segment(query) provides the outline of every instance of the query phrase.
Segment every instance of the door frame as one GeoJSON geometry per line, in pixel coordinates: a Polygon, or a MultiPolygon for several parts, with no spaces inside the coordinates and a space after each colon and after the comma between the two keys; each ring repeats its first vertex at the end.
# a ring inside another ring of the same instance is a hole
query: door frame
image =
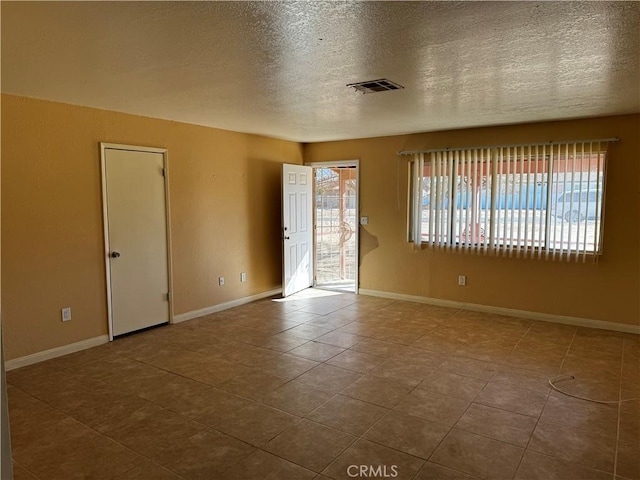
{"type": "Polygon", "coordinates": [[[167,267],[169,296],[168,300],[169,304],[169,324],[174,323],[173,300],[173,285],[172,266],[171,231],[169,193],[168,151],[166,148],[146,147],[100,142],[100,156],[102,195],[103,229],[104,235],[104,251],[106,282],[107,308],[108,320],[109,340],[113,341],[114,337],[113,332],[113,322],[112,299],[110,257],[109,231],[107,201],[106,160],[106,154],[108,149],[162,154],[163,159],[164,179],[165,207],[166,238],[167,250],[167,267]]]}
{"type": "MultiPolygon", "coordinates": [[[[355,167],[356,171],[356,216],[357,228],[355,229],[356,237],[355,241],[356,243],[355,253],[356,257],[355,282],[354,294],[358,294],[359,290],[359,268],[360,264],[359,259],[360,214],[359,196],[360,184],[360,174],[359,159],[352,160],[336,161],[310,162],[304,164],[313,168],[350,167],[355,167]]],[[[316,247],[316,205],[315,182],[315,174],[313,177],[313,215],[314,233],[313,238],[314,246],[313,269],[313,286],[316,287],[316,261],[315,257],[316,247]]]]}

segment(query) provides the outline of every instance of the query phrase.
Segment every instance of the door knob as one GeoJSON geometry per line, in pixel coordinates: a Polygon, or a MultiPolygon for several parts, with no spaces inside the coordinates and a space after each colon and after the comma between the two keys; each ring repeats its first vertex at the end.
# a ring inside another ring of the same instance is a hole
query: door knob
{"type": "Polygon", "coordinates": [[[112,259],[113,258],[117,258],[121,256],[120,252],[116,251],[113,251],[111,254],[112,259]]]}
{"type": "Polygon", "coordinates": [[[291,238],[288,236],[284,236],[283,238],[284,240],[288,240],[291,238]]]}

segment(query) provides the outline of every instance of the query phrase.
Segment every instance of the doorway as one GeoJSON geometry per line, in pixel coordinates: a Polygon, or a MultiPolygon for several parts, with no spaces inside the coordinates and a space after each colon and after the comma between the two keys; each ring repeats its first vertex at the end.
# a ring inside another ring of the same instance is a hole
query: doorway
{"type": "Polygon", "coordinates": [[[171,314],[170,301],[170,255],[166,151],[161,149],[101,143],[101,156],[103,207],[107,296],[110,341],[115,337],[169,322],[171,314]]]}
{"type": "Polygon", "coordinates": [[[358,203],[359,169],[358,161],[345,161],[343,162],[325,162],[308,164],[313,168],[314,206],[314,253],[314,287],[357,293],[358,287],[358,243],[359,207],[358,203]]]}

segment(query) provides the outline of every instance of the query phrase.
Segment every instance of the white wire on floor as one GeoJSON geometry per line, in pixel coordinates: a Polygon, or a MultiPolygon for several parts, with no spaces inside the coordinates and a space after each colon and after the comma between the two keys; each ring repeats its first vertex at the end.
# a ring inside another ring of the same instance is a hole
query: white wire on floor
{"type": "Polygon", "coordinates": [[[632,398],[628,399],[611,401],[603,400],[597,400],[584,397],[572,394],[565,391],[556,386],[554,382],[559,381],[574,380],[576,376],[569,374],[564,374],[552,378],[548,380],[549,385],[555,390],[567,396],[578,399],[600,404],[618,404],[630,401],[638,400],[638,398],[632,398]]]}

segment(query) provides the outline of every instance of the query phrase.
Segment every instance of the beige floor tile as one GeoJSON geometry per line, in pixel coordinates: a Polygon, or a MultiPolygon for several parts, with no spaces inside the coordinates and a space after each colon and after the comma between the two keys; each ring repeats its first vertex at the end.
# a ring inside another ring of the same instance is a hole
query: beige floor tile
{"type": "Polygon", "coordinates": [[[515,351],[506,359],[504,363],[514,367],[545,373],[551,375],[557,372],[562,364],[564,358],[564,354],[550,352],[542,350],[538,352],[527,352],[515,351]]]}
{"type": "Polygon", "coordinates": [[[566,396],[557,392],[552,392],[548,399],[541,416],[541,420],[564,424],[576,429],[583,430],[599,435],[606,436],[615,440],[617,435],[618,417],[618,410],[617,405],[613,405],[599,404],[566,396]]]}
{"type": "Polygon", "coordinates": [[[490,382],[497,384],[506,384],[531,390],[537,391],[546,395],[550,390],[549,379],[556,374],[551,375],[530,370],[522,369],[505,365],[491,378],[490,382]]]}
{"type": "Polygon", "coordinates": [[[69,418],[68,416],[39,400],[9,384],[7,389],[11,438],[14,455],[18,452],[27,447],[39,438],[43,429],[45,430],[61,421],[69,418]]]}
{"type": "Polygon", "coordinates": [[[397,355],[401,355],[408,347],[404,345],[369,338],[360,342],[352,347],[351,349],[359,352],[386,357],[397,355]]]}
{"type": "Polygon", "coordinates": [[[222,419],[216,427],[219,430],[253,445],[260,446],[264,444],[286,429],[290,427],[299,421],[299,417],[291,415],[264,405],[252,404],[228,414],[222,419]]]}
{"type": "Polygon", "coordinates": [[[289,354],[319,362],[324,362],[346,350],[345,349],[331,345],[313,341],[311,341],[294,349],[289,352],[289,354]]]}
{"type": "Polygon", "coordinates": [[[513,477],[518,466],[524,450],[518,447],[453,428],[433,454],[430,461],[482,478],[504,479],[513,477]]]}
{"type": "Polygon", "coordinates": [[[127,371],[134,370],[142,365],[139,361],[119,354],[117,355],[111,355],[79,366],[74,368],[74,372],[84,374],[96,380],[118,374],[126,374],[127,371]]]}
{"type": "Polygon", "coordinates": [[[238,462],[229,470],[224,473],[225,480],[311,480],[315,478],[317,474],[312,471],[266,452],[259,450],[238,462]]]}
{"type": "Polygon", "coordinates": [[[350,385],[342,391],[342,394],[354,398],[377,405],[388,408],[394,407],[398,402],[412,391],[413,387],[405,382],[393,379],[366,375],[350,385]]]}
{"type": "MultiPolygon", "coordinates": [[[[554,382],[557,387],[571,395],[602,401],[618,401],[620,392],[620,378],[598,373],[594,371],[589,373],[576,374],[574,379],[558,380],[554,382]]],[[[560,370],[564,373],[575,373],[564,369],[560,370]]]]}
{"type": "MultiPolygon", "coordinates": [[[[246,345],[240,346],[236,344],[234,345],[230,345],[220,352],[220,360],[236,363],[248,367],[254,368],[258,367],[263,363],[277,357],[278,353],[266,348],[250,345],[246,345]]],[[[237,342],[239,339],[233,340],[237,342]]]]}
{"type": "Polygon", "coordinates": [[[316,472],[320,472],[353,442],[356,438],[345,433],[307,420],[303,420],[285,431],[265,445],[263,449],[297,464],[316,472]]]}
{"type": "Polygon", "coordinates": [[[255,370],[249,373],[237,376],[219,385],[218,388],[233,394],[257,401],[259,401],[268,394],[288,382],[288,380],[268,373],[263,371],[255,370]]]}
{"type": "Polygon", "coordinates": [[[420,471],[414,480],[470,480],[478,478],[431,462],[427,462],[420,471]]]}
{"type": "Polygon", "coordinates": [[[318,342],[325,343],[331,345],[342,348],[349,348],[355,345],[366,338],[361,336],[345,333],[334,331],[330,332],[315,339],[318,342]]]}
{"type": "Polygon", "coordinates": [[[511,384],[502,384],[488,383],[476,398],[474,402],[534,417],[538,417],[541,413],[545,403],[547,395],[538,391],[534,391],[511,384]]]}
{"type": "Polygon", "coordinates": [[[365,374],[370,372],[380,366],[385,360],[385,358],[372,355],[351,350],[346,350],[327,361],[328,364],[365,374]]]}
{"type": "Polygon", "coordinates": [[[14,451],[14,458],[23,466],[36,476],[43,479],[51,480],[77,478],[111,479],[129,470],[136,465],[144,461],[143,457],[102,435],[71,419],[67,419],[40,431],[39,437],[32,442],[25,448],[20,451],[14,451]]]}
{"type": "Polygon", "coordinates": [[[393,411],[387,414],[365,433],[364,438],[369,440],[424,459],[428,458],[448,432],[451,427],[427,421],[420,418],[393,411]]]}
{"type": "Polygon", "coordinates": [[[318,362],[288,354],[281,354],[281,355],[273,359],[267,361],[260,365],[259,368],[270,374],[289,380],[293,379],[320,364],[319,362],[318,362]]]}
{"type": "Polygon", "coordinates": [[[287,332],[297,337],[309,340],[314,340],[320,337],[329,333],[332,329],[319,326],[303,324],[287,330],[287,332]]]}
{"type": "Polygon", "coordinates": [[[522,447],[526,447],[532,434],[537,422],[535,418],[479,404],[473,403],[456,424],[456,428],[504,442],[522,447]]]}
{"type": "Polygon", "coordinates": [[[395,359],[389,359],[380,366],[373,370],[371,374],[376,376],[395,379],[403,381],[413,386],[417,386],[424,380],[434,373],[435,369],[434,367],[428,367],[421,364],[414,364],[395,359]]]}
{"type": "Polygon", "coordinates": [[[146,461],[140,464],[123,474],[115,478],[114,480],[180,480],[183,478],[165,468],[150,461],[146,461]]]}
{"type": "Polygon", "coordinates": [[[610,438],[571,428],[561,424],[540,420],[535,429],[528,448],[537,452],[560,458],[592,468],[612,473],[614,468],[615,444],[610,438]]]}
{"type": "Polygon", "coordinates": [[[594,470],[581,465],[557,458],[551,457],[527,449],[525,453],[515,478],[518,480],[609,480],[612,478],[610,473],[594,470]]]}
{"type": "Polygon", "coordinates": [[[224,472],[254,451],[254,447],[222,433],[212,430],[207,430],[189,437],[177,443],[167,444],[165,448],[154,457],[153,461],[176,473],[187,480],[208,480],[216,478],[224,478],[224,472]]]}
{"type": "MultiPolygon", "coordinates": [[[[239,375],[251,372],[251,369],[245,364],[233,363],[229,361],[217,359],[203,355],[201,355],[202,358],[197,361],[193,361],[170,367],[167,367],[167,370],[196,381],[210,385],[217,385],[239,375]]],[[[274,357],[277,354],[273,353],[274,357]]]]}
{"type": "Polygon", "coordinates": [[[152,457],[160,451],[167,445],[179,442],[207,428],[203,425],[192,421],[182,416],[166,410],[162,410],[137,422],[129,424],[119,430],[109,433],[110,437],[125,446],[148,457],[152,457]]]}
{"type": "MultiPolygon", "coordinates": [[[[351,458],[369,464],[394,458],[403,466],[429,459],[415,479],[439,478],[512,477],[514,458],[530,440],[516,478],[612,478],[617,433],[617,480],[639,479],[637,456],[640,445],[640,401],[623,402],[619,408],[573,399],[551,391],[547,380],[561,372],[572,373],[576,379],[561,386],[572,393],[605,400],[640,396],[640,341],[632,335],[385,299],[334,293],[318,298],[266,299],[176,325],[150,330],[96,348],[7,372],[12,443],[18,479],[39,472],[38,478],[116,478],[128,480],[184,478],[275,479],[346,478],[345,466],[337,465],[351,458]],[[173,465],[172,472],[140,455],[173,465]],[[339,429],[364,435],[355,446],[357,438],[339,429]]],[[[398,476],[402,477],[418,471],[410,468],[398,476]]]]}
{"type": "Polygon", "coordinates": [[[414,364],[437,369],[447,360],[451,358],[439,353],[431,352],[411,347],[409,347],[392,357],[407,363],[414,364]]]}
{"type": "Polygon", "coordinates": [[[110,436],[115,432],[124,428],[132,424],[137,423],[161,413],[166,410],[162,407],[150,402],[144,406],[133,410],[123,412],[119,417],[113,416],[105,418],[103,422],[92,426],[95,430],[108,436],[110,436]]]}
{"type": "Polygon", "coordinates": [[[211,386],[147,365],[142,364],[123,373],[115,374],[100,380],[129,394],[136,395],[164,406],[169,406],[183,399],[207,390],[211,386]]]}
{"type": "Polygon", "coordinates": [[[598,352],[621,355],[624,338],[624,334],[617,332],[598,329],[584,328],[578,327],[575,337],[571,345],[571,350],[581,350],[593,352],[598,352]]]}
{"type": "Polygon", "coordinates": [[[308,342],[308,340],[293,336],[285,331],[270,337],[261,344],[261,347],[280,352],[287,352],[308,342]]]}
{"type": "Polygon", "coordinates": [[[499,365],[493,363],[457,357],[456,357],[445,360],[439,368],[441,371],[453,373],[464,376],[467,376],[483,380],[490,380],[499,369],[499,365]]]}
{"type": "Polygon", "coordinates": [[[422,329],[414,330],[402,330],[385,327],[381,327],[373,333],[372,338],[401,344],[404,345],[410,345],[423,335],[424,333],[422,329]]]}
{"type": "Polygon", "coordinates": [[[618,442],[617,463],[616,472],[619,476],[630,479],[636,480],[640,479],[640,439],[637,439],[633,442],[626,442],[622,441],[618,442]]]}
{"type": "MultiPolygon", "coordinates": [[[[92,432],[90,428],[67,416],[62,416],[54,421],[50,420],[40,424],[35,422],[25,423],[12,427],[10,422],[12,442],[12,453],[15,460],[28,468],[30,463],[41,454],[46,454],[50,450],[64,448],[59,443],[62,438],[66,444],[75,445],[83,438],[87,437],[92,432]]],[[[39,416],[45,419],[47,417],[39,416]]]]}
{"type": "Polygon", "coordinates": [[[69,369],[74,369],[91,362],[108,358],[116,355],[115,350],[110,343],[97,347],[77,352],[51,360],[51,364],[69,369]]]}
{"type": "Polygon", "coordinates": [[[31,472],[22,466],[18,462],[13,461],[13,480],[39,480],[31,472]]]}
{"type": "Polygon", "coordinates": [[[620,410],[619,437],[621,441],[628,442],[633,442],[640,439],[640,400],[635,400],[637,401],[623,402],[620,406],[620,410]]]}
{"type": "Polygon", "coordinates": [[[418,388],[428,390],[432,392],[457,398],[461,398],[467,400],[473,400],[484,387],[486,385],[486,381],[470,377],[467,377],[448,372],[442,372],[438,371],[429,376],[420,384],[418,388]]]}
{"type": "Polygon", "coordinates": [[[394,408],[394,410],[410,415],[434,422],[452,426],[456,423],[470,405],[470,401],[446,396],[424,390],[416,389],[402,399],[394,408]]]}
{"type": "Polygon", "coordinates": [[[296,381],[307,384],[330,393],[334,394],[339,392],[353,383],[362,376],[355,372],[325,364],[321,364],[296,378],[296,381]]]}
{"type": "Polygon", "coordinates": [[[574,326],[550,323],[551,322],[539,322],[533,321],[531,327],[531,328],[525,337],[534,339],[546,344],[558,344],[566,346],[568,348],[577,330],[574,326]]]}
{"type": "Polygon", "coordinates": [[[337,480],[354,478],[354,472],[358,472],[358,467],[365,467],[364,472],[360,472],[360,478],[394,478],[398,480],[406,480],[413,479],[425,462],[421,459],[366,440],[361,439],[349,448],[337,459],[322,472],[325,475],[337,480]],[[377,471],[378,475],[372,474],[377,471]]]}
{"type": "Polygon", "coordinates": [[[301,417],[306,415],[329,400],[332,396],[332,394],[298,382],[292,381],[275,390],[263,398],[263,403],[270,406],[301,417]]]}
{"type": "Polygon", "coordinates": [[[307,419],[345,432],[357,436],[362,435],[366,430],[384,415],[388,410],[384,408],[352,398],[340,395],[336,395],[330,400],[306,416],[307,419]]]}
{"type": "Polygon", "coordinates": [[[215,388],[212,388],[197,395],[192,396],[180,402],[175,403],[170,409],[197,422],[209,425],[215,427],[228,415],[251,404],[250,400],[238,396],[215,388]]]}

